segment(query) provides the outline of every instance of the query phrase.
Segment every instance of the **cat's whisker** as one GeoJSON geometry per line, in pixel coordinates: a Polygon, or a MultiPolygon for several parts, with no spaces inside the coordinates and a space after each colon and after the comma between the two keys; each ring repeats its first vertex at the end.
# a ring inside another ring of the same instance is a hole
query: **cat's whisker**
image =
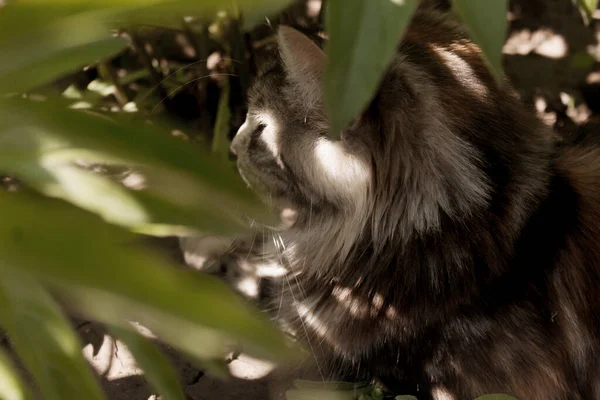
{"type": "MultiPolygon", "coordinates": [[[[188,64],[184,66],[179,68],[173,72],[168,75],[158,83],[152,87],[150,91],[140,100],[142,103],[146,101],[151,94],[159,87],[170,78],[182,71],[200,63],[205,63],[208,61],[208,57],[188,64]]],[[[241,62],[232,58],[228,57],[221,57],[222,61],[223,60],[229,61],[241,64],[241,62]]]]}
{"type": "Polygon", "coordinates": [[[225,73],[211,73],[191,80],[179,86],[173,90],[160,100],[152,109],[149,114],[150,117],[153,113],[167,98],[171,97],[174,93],[178,92],[181,88],[186,86],[192,83],[208,78],[212,76],[220,76],[239,77],[235,74],[225,73]]]}
{"type": "MultiPolygon", "coordinates": [[[[317,369],[322,380],[322,381],[326,381],[322,370],[322,367],[312,345],[306,324],[302,316],[298,314],[303,331],[308,345],[315,361],[317,369]]],[[[299,305],[299,304],[294,295],[293,290],[288,277],[285,276],[286,283],[288,284],[289,292],[295,305],[299,305]]]]}

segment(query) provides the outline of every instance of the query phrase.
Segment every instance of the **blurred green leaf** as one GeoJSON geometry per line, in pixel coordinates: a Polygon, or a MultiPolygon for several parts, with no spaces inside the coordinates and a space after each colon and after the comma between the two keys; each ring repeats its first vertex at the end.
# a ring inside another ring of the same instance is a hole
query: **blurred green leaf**
{"type": "Polygon", "coordinates": [[[594,13],[598,7],[598,4],[599,0],[578,0],[578,3],[580,8],[584,14],[586,18],[586,23],[588,23],[592,18],[594,13]]]}
{"type": "Polygon", "coordinates": [[[229,142],[228,138],[230,127],[231,112],[229,108],[230,89],[229,80],[225,78],[225,84],[222,89],[218,107],[217,118],[215,123],[212,144],[212,152],[222,159],[227,160],[229,153],[229,142]]]}
{"type": "Polygon", "coordinates": [[[325,74],[325,102],[331,122],[331,135],[336,139],[349,122],[364,110],[375,94],[383,73],[396,51],[397,46],[412,16],[417,4],[417,0],[357,0],[353,1],[341,0],[331,0],[327,2],[326,22],[329,40],[327,47],[328,58],[325,74]]]}
{"type": "Polygon", "coordinates": [[[184,348],[191,354],[207,357],[220,353],[219,345],[228,337],[239,340],[249,354],[278,359],[294,354],[281,334],[262,316],[252,311],[222,282],[215,278],[170,267],[159,255],[134,247],[134,236],[126,231],[104,223],[96,217],[63,202],[20,193],[0,196],[0,267],[10,267],[29,272],[59,287],[61,296],[70,296],[74,301],[67,303],[84,311],[104,322],[119,324],[124,319],[136,320],[176,347],[184,348]]]}
{"type": "MultiPolygon", "coordinates": [[[[126,47],[126,43],[123,39],[110,36],[109,28],[93,16],[85,15],[77,15],[30,28],[31,23],[25,20],[21,22],[26,26],[20,26],[21,32],[0,36],[0,92],[21,92],[42,85],[66,73],[75,71],[79,68],[103,58],[112,56],[126,47]]],[[[2,16],[2,21],[12,21],[11,9],[19,5],[9,5],[2,16]]]]}
{"type": "Polygon", "coordinates": [[[134,24],[153,24],[180,27],[181,18],[185,16],[195,16],[212,19],[221,11],[232,13],[241,12],[244,16],[246,23],[250,26],[260,22],[267,16],[276,13],[292,2],[289,0],[235,0],[224,2],[220,0],[130,0],[126,1],[118,0],[91,0],[87,1],[75,0],[64,0],[60,1],[46,0],[20,0],[9,3],[3,10],[3,27],[2,36],[9,37],[24,33],[33,28],[43,26],[55,21],[72,17],[85,17],[113,28],[126,28],[134,24]]]}
{"type": "Polygon", "coordinates": [[[103,117],[99,117],[80,111],[66,109],[53,101],[39,102],[14,99],[0,102],[0,169],[15,175],[47,195],[62,198],[102,215],[111,222],[132,226],[136,229],[150,233],[166,225],[186,226],[221,233],[244,229],[243,216],[266,221],[271,217],[264,204],[248,189],[229,163],[181,141],[158,132],[146,124],[124,121],[118,124],[103,117]],[[127,190],[117,184],[74,168],[72,163],[78,160],[131,165],[147,179],[148,187],[141,191],[127,190]]]}
{"type": "Polygon", "coordinates": [[[300,379],[296,379],[294,382],[294,386],[299,389],[307,389],[330,390],[343,390],[341,391],[353,390],[354,388],[368,386],[349,382],[321,381],[312,381],[300,379]]]}
{"type": "Polygon", "coordinates": [[[569,67],[576,69],[588,70],[593,67],[595,63],[595,59],[587,51],[581,51],[574,54],[570,57],[569,63],[569,67]]]}
{"type": "Polygon", "coordinates": [[[394,400],[419,400],[416,397],[408,395],[400,395],[395,397],[394,400]]]}
{"type": "Polygon", "coordinates": [[[358,398],[353,391],[334,391],[314,389],[292,389],[285,392],[286,400],[355,400],[358,398]]]}
{"type": "Polygon", "coordinates": [[[303,380],[294,380],[295,389],[286,391],[286,400],[307,400],[311,399],[326,400],[355,400],[363,396],[369,396],[374,391],[374,387],[369,384],[361,384],[346,382],[323,382],[303,380]]]}
{"type": "Polygon", "coordinates": [[[104,399],[93,375],[81,352],[81,344],[67,321],[53,300],[38,283],[18,273],[10,273],[4,270],[0,290],[0,320],[15,346],[17,352],[31,371],[44,394],[47,400],[61,400],[73,398],[82,399],[104,399]]]}
{"type": "Polygon", "coordinates": [[[126,345],[133,355],[137,364],[143,371],[145,377],[163,398],[167,400],[185,400],[185,396],[178,377],[169,362],[150,340],[130,330],[113,326],[109,330],[126,345]]]}
{"type": "Polygon", "coordinates": [[[467,27],[473,40],[481,49],[487,64],[497,81],[500,82],[504,76],[502,65],[502,52],[506,36],[508,23],[506,17],[508,9],[508,0],[453,0],[452,4],[455,13],[460,17],[467,27]]]}
{"type": "Polygon", "coordinates": [[[198,15],[212,19],[220,10],[241,10],[246,17],[246,22],[257,23],[265,16],[279,10],[288,4],[290,0],[238,0],[230,2],[219,0],[131,0],[127,2],[116,0],[97,1],[65,0],[59,2],[46,0],[20,0],[4,6],[2,10],[2,30],[0,34],[0,92],[21,92],[38,86],[82,66],[113,55],[125,47],[125,41],[111,36],[111,28],[127,28],[135,24],[162,24],[179,27],[182,16],[198,15]]]}
{"type": "Polygon", "coordinates": [[[514,397],[508,395],[502,394],[488,394],[490,395],[485,395],[477,398],[474,400],[519,400],[514,397]]]}
{"type": "Polygon", "coordinates": [[[5,400],[31,400],[32,398],[31,394],[27,388],[23,384],[19,375],[15,369],[13,362],[7,356],[4,351],[0,351],[0,399],[5,400]]]}

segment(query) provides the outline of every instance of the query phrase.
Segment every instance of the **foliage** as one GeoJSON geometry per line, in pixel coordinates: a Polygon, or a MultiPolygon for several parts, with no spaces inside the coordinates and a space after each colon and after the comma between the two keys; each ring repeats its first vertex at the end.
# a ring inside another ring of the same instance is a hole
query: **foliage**
{"type": "MultiPolygon", "coordinates": [[[[331,122],[331,137],[337,138],[348,123],[366,107],[375,93],[383,72],[391,60],[397,44],[404,32],[418,3],[418,0],[360,0],[349,2],[342,0],[329,0],[327,12],[327,30],[329,35],[328,52],[328,63],[325,76],[325,99],[331,122]]],[[[453,0],[454,9],[470,31],[473,39],[480,47],[494,75],[500,80],[502,76],[501,56],[507,25],[506,17],[507,7],[507,0],[453,0]]]]}
{"type": "MultiPolygon", "coordinates": [[[[175,268],[161,256],[139,246],[137,236],[125,229],[157,235],[173,234],[192,229],[230,234],[244,228],[243,216],[268,216],[261,203],[249,192],[226,161],[164,134],[159,127],[111,114],[75,109],[65,98],[39,87],[74,69],[118,53],[127,43],[122,36],[111,33],[114,27],[132,29],[135,22],[167,22],[193,12],[212,17],[222,2],[173,1],[118,1],[98,2],[25,0],[11,3],[0,10],[4,28],[0,40],[0,114],[0,170],[26,184],[18,193],[2,193],[0,201],[0,268],[4,277],[0,289],[0,322],[19,356],[34,377],[46,399],[104,398],[81,352],[81,345],[60,305],[107,324],[113,333],[127,344],[153,385],[167,399],[184,399],[179,383],[169,364],[150,341],[138,335],[128,321],[138,321],[169,344],[203,363],[224,359],[226,352],[238,345],[251,354],[276,359],[294,357],[286,340],[259,314],[250,309],[223,284],[210,277],[190,274],[175,268]],[[146,188],[133,189],[88,167],[99,164],[134,171],[146,181],[146,188]]],[[[0,387],[0,398],[19,399],[29,396],[10,362],[2,355],[3,383],[0,387]]],[[[286,1],[262,1],[262,12],[276,12],[286,1]]],[[[239,10],[248,10],[260,2],[239,1],[239,10]]],[[[84,98],[71,87],[70,96],[84,98]]]]}
{"type": "Polygon", "coordinates": [[[598,0],[577,0],[577,2],[584,17],[587,24],[592,18],[592,16],[595,10],[597,9],[598,5],[598,0]]]}
{"type": "MultiPolygon", "coordinates": [[[[25,184],[17,193],[0,192],[0,268],[3,278],[0,288],[0,323],[46,399],[104,398],[81,354],[81,348],[64,308],[102,322],[129,347],[151,383],[166,400],[184,398],[172,368],[151,341],[139,335],[129,321],[139,322],[166,342],[219,374],[224,353],[238,345],[251,354],[278,360],[291,359],[296,354],[280,333],[262,316],[242,302],[220,282],[206,276],[183,272],[159,255],[140,246],[138,233],[162,236],[198,231],[230,235],[245,229],[249,219],[268,222],[272,218],[260,200],[246,188],[227,159],[228,135],[236,112],[230,108],[234,79],[222,78],[216,121],[205,123],[212,126],[211,145],[202,147],[201,140],[184,142],[168,134],[181,131],[174,122],[152,118],[157,107],[167,106],[183,88],[205,76],[206,68],[198,64],[199,77],[190,79],[189,66],[168,66],[176,71],[164,77],[145,50],[139,34],[149,25],[185,31],[199,59],[207,56],[208,24],[222,38],[227,38],[229,55],[235,56],[243,31],[281,10],[290,0],[102,0],[12,0],[0,9],[0,171],[25,184]],[[143,67],[119,77],[111,61],[133,47],[143,67]],[[54,81],[83,68],[99,73],[84,89],[73,83],[58,90],[54,81]],[[140,80],[147,83],[131,98],[125,87],[140,80]],[[128,184],[124,178],[137,177],[139,185],[128,184]],[[117,113],[105,102],[113,97],[117,113]]],[[[324,91],[334,137],[369,103],[419,0],[330,0],[327,13],[328,61],[324,91]]],[[[501,77],[500,54],[504,36],[506,2],[474,0],[454,0],[455,9],[481,47],[495,76],[501,77]]],[[[287,394],[289,399],[381,399],[384,393],[370,385],[297,383],[287,394]]],[[[0,398],[25,399],[32,398],[8,357],[0,351],[0,398]]],[[[249,73],[244,60],[229,68],[243,80],[249,73]]],[[[589,14],[596,1],[579,0],[589,14]]]]}

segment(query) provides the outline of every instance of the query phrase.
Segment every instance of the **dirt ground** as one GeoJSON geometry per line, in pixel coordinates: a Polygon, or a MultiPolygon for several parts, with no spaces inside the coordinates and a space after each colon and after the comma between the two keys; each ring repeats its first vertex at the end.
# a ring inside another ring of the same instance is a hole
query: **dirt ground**
{"type": "MultiPolygon", "coordinates": [[[[568,140],[576,132],[577,124],[589,119],[597,109],[600,77],[598,40],[600,21],[592,21],[590,28],[583,25],[581,16],[570,0],[522,0],[511,2],[511,26],[505,49],[505,69],[527,106],[533,108],[547,123],[555,126],[556,130],[568,140]]],[[[272,372],[272,365],[241,355],[228,364],[233,377],[226,382],[208,376],[171,349],[164,347],[166,353],[174,363],[184,385],[189,400],[218,400],[240,399],[251,400],[284,399],[283,391],[291,385],[292,377],[282,372],[272,372]]],[[[108,398],[112,400],[155,400],[159,398],[148,385],[126,347],[106,334],[102,326],[93,322],[79,321],[77,327],[83,342],[83,353],[97,373],[108,398]]]]}

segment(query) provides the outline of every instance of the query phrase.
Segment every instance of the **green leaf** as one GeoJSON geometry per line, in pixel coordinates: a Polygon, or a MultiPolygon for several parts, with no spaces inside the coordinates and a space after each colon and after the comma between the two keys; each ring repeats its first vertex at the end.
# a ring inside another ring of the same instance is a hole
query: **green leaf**
{"type": "Polygon", "coordinates": [[[195,16],[212,19],[221,11],[235,14],[239,11],[243,14],[248,27],[263,21],[265,17],[276,13],[291,3],[291,0],[236,0],[224,2],[220,0],[130,0],[126,1],[118,0],[93,1],[63,0],[59,2],[52,0],[21,0],[7,4],[3,9],[3,26],[2,35],[6,37],[14,37],[36,27],[64,18],[87,16],[92,19],[113,28],[125,28],[135,24],[156,24],[169,26],[180,27],[182,16],[195,16]]]}
{"type": "Polygon", "coordinates": [[[453,0],[453,10],[460,17],[467,27],[474,42],[481,48],[485,60],[494,76],[499,83],[503,77],[502,58],[502,51],[505,40],[508,24],[506,16],[508,9],[508,0],[453,0]]]}
{"type": "Polygon", "coordinates": [[[569,63],[569,67],[575,69],[590,70],[596,62],[594,58],[587,51],[581,51],[574,54],[570,57],[569,63]]]}
{"type": "Polygon", "coordinates": [[[150,340],[130,330],[112,326],[109,330],[126,345],[133,355],[137,364],[143,371],[145,377],[163,398],[167,400],[185,400],[185,396],[179,379],[169,362],[150,340]]]}
{"type": "Polygon", "coordinates": [[[171,344],[199,357],[213,358],[223,350],[228,338],[240,341],[246,352],[261,357],[283,359],[294,354],[287,341],[264,317],[251,309],[222,282],[216,278],[179,269],[169,265],[157,254],[134,246],[136,236],[126,231],[105,223],[97,217],[59,201],[18,193],[0,197],[0,268],[9,267],[28,272],[59,288],[59,294],[72,300],[68,304],[105,322],[118,325],[125,319],[137,321],[171,344]]]}
{"type": "Polygon", "coordinates": [[[245,229],[243,218],[246,216],[268,222],[271,216],[264,204],[249,190],[228,162],[156,130],[146,124],[123,121],[117,124],[104,117],[98,117],[86,112],[64,108],[56,101],[35,102],[18,99],[0,101],[0,170],[13,174],[47,195],[62,198],[103,216],[109,221],[132,227],[140,231],[160,233],[166,225],[184,226],[217,233],[229,233],[245,229]],[[132,166],[148,180],[147,188],[141,191],[127,190],[103,178],[73,168],[73,162],[79,160],[132,166]]]}
{"type": "Polygon", "coordinates": [[[340,390],[344,391],[353,390],[356,388],[363,388],[369,386],[365,384],[359,384],[348,382],[322,381],[312,381],[300,379],[294,380],[294,386],[299,389],[308,389],[331,390],[340,390]]]}
{"type": "Polygon", "coordinates": [[[346,382],[322,382],[303,380],[299,379],[294,381],[294,386],[297,388],[286,391],[286,400],[307,400],[311,399],[328,400],[355,400],[361,396],[369,396],[374,389],[372,385],[366,384],[361,384],[346,382]]]}
{"type": "Polygon", "coordinates": [[[255,24],[268,14],[278,11],[289,3],[289,0],[238,0],[234,2],[224,2],[220,0],[132,0],[125,2],[118,0],[96,1],[67,0],[58,2],[46,0],[21,0],[17,2],[12,2],[2,8],[2,31],[0,35],[0,92],[21,92],[49,82],[53,79],[82,66],[113,55],[125,47],[125,41],[110,36],[110,28],[127,28],[137,23],[160,24],[179,27],[181,18],[188,15],[199,15],[212,19],[220,10],[240,10],[247,15],[246,21],[255,24]]]}
{"type": "Polygon", "coordinates": [[[356,0],[352,1],[342,0],[330,0],[327,4],[326,19],[329,41],[327,45],[328,58],[325,74],[325,102],[331,122],[331,135],[336,139],[349,122],[363,111],[375,94],[383,73],[396,51],[397,45],[409,23],[418,2],[414,0],[356,0]]]}
{"type": "Polygon", "coordinates": [[[508,395],[502,394],[488,394],[490,395],[485,395],[477,398],[474,400],[519,400],[514,397],[508,395]]]}
{"type": "Polygon", "coordinates": [[[94,24],[78,20],[75,28],[72,23],[59,23],[49,29],[36,32],[36,37],[12,40],[10,38],[4,43],[0,43],[0,92],[8,93],[13,92],[22,92],[43,85],[67,73],[74,72],[80,68],[104,58],[111,57],[125,48],[126,43],[123,39],[110,37],[107,30],[95,29],[94,24]],[[74,32],[74,34],[61,36],[72,38],[74,40],[57,39],[58,31],[67,32],[74,32]]]}
{"type": "Polygon", "coordinates": [[[57,306],[41,286],[31,279],[16,272],[12,273],[4,270],[0,288],[0,320],[15,346],[17,352],[34,375],[46,399],[53,400],[76,399],[105,399],[81,352],[81,344],[57,306]]]}
{"type": "Polygon", "coordinates": [[[12,362],[4,352],[5,351],[0,351],[0,399],[5,400],[30,400],[32,397],[28,389],[23,384],[20,377],[15,368],[12,362]]]}
{"type": "Polygon", "coordinates": [[[314,399],[322,400],[356,400],[356,397],[353,391],[333,391],[313,389],[308,389],[300,390],[292,389],[285,392],[286,400],[316,400],[314,399]]]}
{"type": "Polygon", "coordinates": [[[598,6],[598,1],[600,0],[578,0],[579,7],[587,18],[587,22],[591,20],[593,16],[593,13],[597,10],[598,6]]]}
{"type": "Polygon", "coordinates": [[[393,399],[396,400],[419,400],[416,397],[408,395],[400,395],[402,396],[397,396],[393,399]]]}
{"type": "Polygon", "coordinates": [[[225,78],[225,84],[222,89],[218,107],[217,118],[215,123],[212,144],[212,152],[224,160],[228,160],[229,150],[229,142],[228,138],[230,126],[231,114],[229,107],[230,89],[229,80],[225,78]]]}

